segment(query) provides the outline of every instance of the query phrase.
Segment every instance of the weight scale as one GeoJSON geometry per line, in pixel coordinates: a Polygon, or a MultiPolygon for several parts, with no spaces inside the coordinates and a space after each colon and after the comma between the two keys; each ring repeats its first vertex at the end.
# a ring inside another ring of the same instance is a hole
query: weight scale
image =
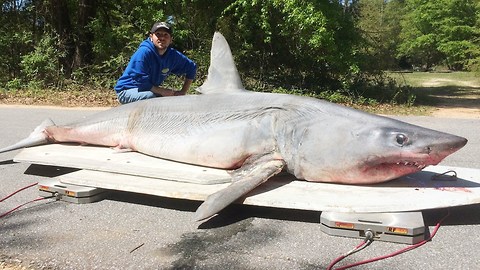
{"type": "MultiPolygon", "coordinates": [[[[425,229],[422,212],[418,211],[416,212],[378,213],[350,213],[328,212],[322,212],[320,218],[320,227],[323,232],[333,236],[337,236],[357,238],[365,238],[365,234],[368,230],[372,232],[375,240],[409,244],[415,244],[425,239],[425,229]]],[[[105,198],[107,191],[103,189],[99,188],[63,183],[56,179],[52,178],[41,181],[38,185],[39,195],[43,197],[55,197],[59,200],[78,204],[91,203],[99,201],[105,198]]]]}
{"type": "Polygon", "coordinates": [[[357,238],[365,238],[367,230],[373,233],[373,240],[401,243],[410,245],[418,243],[425,240],[426,230],[424,223],[423,216],[421,211],[413,212],[377,213],[350,213],[328,212],[322,212],[320,219],[321,231],[330,235],[357,238]]]}
{"type": "Polygon", "coordinates": [[[37,185],[39,190],[39,195],[42,197],[54,197],[58,200],[79,204],[90,203],[99,201],[105,198],[107,191],[103,189],[62,183],[58,180],[53,178],[51,179],[47,179],[42,181],[37,185]]]}

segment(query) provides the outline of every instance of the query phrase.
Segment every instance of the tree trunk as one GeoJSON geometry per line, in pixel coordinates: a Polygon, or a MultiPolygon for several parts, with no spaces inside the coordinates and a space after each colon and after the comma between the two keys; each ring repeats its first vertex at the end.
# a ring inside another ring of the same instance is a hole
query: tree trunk
{"type": "Polygon", "coordinates": [[[66,54],[60,57],[60,63],[64,73],[66,77],[70,77],[72,70],[74,56],[75,50],[75,45],[72,26],[69,14],[68,5],[66,0],[50,0],[50,2],[52,13],[52,24],[56,31],[59,36],[59,43],[60,51],[66,54]]]}
{"type": "Polygon", "coordinates": [[[88,24],[91,22],[95,15],[96,1],[94,0],[79,0],[78,7],[78,20],[77,24],[78,28],[76,32],[76,41],[75,54],[73,66],[74,69],[86,66],[93,63],[93,58],[92,41],[94,37],[92,33],[88,28],[88,24]]]}

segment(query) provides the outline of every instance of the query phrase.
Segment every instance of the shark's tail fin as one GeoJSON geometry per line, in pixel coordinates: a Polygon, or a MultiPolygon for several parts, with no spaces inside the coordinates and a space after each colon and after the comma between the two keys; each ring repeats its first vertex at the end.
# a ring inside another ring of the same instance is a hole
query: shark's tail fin
{"type": "Polygon", "coordinates": [[[32,133],[26,138],[12,145],[0,149],[0,153],[11,151],[27,147],[41,145],[46,144],[48,143],[47,136],[43,131],[44,131],[46,127],[55,125],[54,122],[50,119],[45,119],[40,125],[36,127],[32,133]]]}

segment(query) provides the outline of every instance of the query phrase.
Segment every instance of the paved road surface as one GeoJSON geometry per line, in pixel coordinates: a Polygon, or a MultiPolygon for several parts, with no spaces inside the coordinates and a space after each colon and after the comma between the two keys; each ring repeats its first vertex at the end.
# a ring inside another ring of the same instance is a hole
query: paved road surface
{"type": "MultiPolygon", "coordinates": [[[[242,206],[231,206],[209,222],[200,225],[190,221],[199,203],[124,193],[114,193],[107,199],[96,203],[79,205],[62,202],[36,202],[0,220],[0,270],[6,262],[34,269],[323,269],[334,259],[359,244],[361,240],[330,236],[320,231],[318,212],[271,209],[242,206]]],[[[480,263],[480,206],[451,208],[451,214],[432,241],[419,248],[392,258],[355,268],[360,269],[476,269],[480,263]]],[[[44,119],[50,117],[60,124],[75,120],[96,112],[92,110],[0,107],[1,146],[8,145],[22,138],[44,119]]],[[[447,159],[441,164],[462,167],[480,168],[480,119],[446,119],[426,117],[397,117],[405,121],[460,135],[469,139],[467,146],[447,159]]],[[[36,175],[28,174],[33,170],[26,164],[12,163],[15,152],[0,154],[0,198],[20,188],[43,179],[37,167],[36,175]]],[[[405,247],[407,245],[375,241],[370,247],[342,261],[338,266],[385,255],[405,247]]],[[[30,188],[0,204],[0,212],[5,212],[20,204],[38,197],[36,188],[30,188]]],[[[446,210],[424,211],[425,221],[431,231],[438,220],[445,216],[446,210]]],[[[43,173],[51,174],[52,170],[48,169],[43,173]]]]}

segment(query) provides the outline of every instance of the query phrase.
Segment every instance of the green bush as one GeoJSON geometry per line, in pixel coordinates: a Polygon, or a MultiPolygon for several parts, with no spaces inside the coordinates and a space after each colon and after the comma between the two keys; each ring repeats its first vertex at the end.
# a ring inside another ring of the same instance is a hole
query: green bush
{"type": "Polygon", "coordinates": [[[45,34],[35,47],[35,50],[23,56],[21,62],[22,74],[29,87],[34,87],[38,88],[56,85],[63,80],[63,74],[59,63],[59,59],[65,53],[58,49],[56,42],[57,38],[45,34]]]}
{"type": "Polygon", "coordinates": [[[17,90],[22,88],[23,84],[21,80],[17,78],[14,78],[6,83],[5,86],[6,90],[17,90]]]}

